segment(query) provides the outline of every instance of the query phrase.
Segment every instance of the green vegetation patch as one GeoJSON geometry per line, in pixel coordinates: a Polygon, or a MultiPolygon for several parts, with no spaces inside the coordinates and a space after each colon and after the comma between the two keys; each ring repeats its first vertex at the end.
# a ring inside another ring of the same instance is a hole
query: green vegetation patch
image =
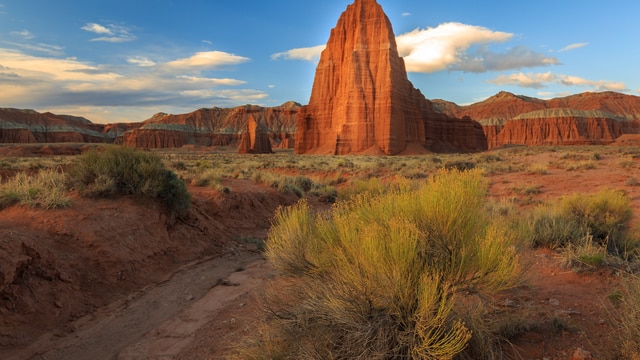
{"type": "Polygon", "coordinates": [[[99,150],[92,150],[85,153],[71,167],[68,173],[68,184],[79,191],[82,195],[92,197],[109,197],[119,194],[124,195],[133,194],[161,200],[171,212],[181,216],[190,208],[190,196],[183,181],[173,172],[165,168],[160,157],[152,153],[138,151],[124,147],[110,146],[99,150]]]}

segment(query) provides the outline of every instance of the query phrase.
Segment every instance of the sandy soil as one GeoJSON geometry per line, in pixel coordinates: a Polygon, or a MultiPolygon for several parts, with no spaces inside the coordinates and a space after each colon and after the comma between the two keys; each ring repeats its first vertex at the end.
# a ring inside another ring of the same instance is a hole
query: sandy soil
{"type": "MultiPolygon", "coordinates": [[[[246,238],[265,238],[275,207],[295,203],[295,196],[286,196],[249,181],[235,180],[224,184],[232,189],[231,194],[221,194],[209,188],[188,188],[193,196],[193,209],[188,221],[171,224],[160,206],[131,198],[120,198],[115,201],[74,198],[72,208],[52,211],[16,207],[0,210],[0,359],[222,359],[243,336],[251,335],[261,314],[258,299],[264,286],[275,277],[273,272],[246,238]]],[[[496,298],[495,315],[512,314],[514,319],[525,317],[532,327],[512,342],[523,359],[567,359],[579,348],[589,351],[597,360],[615,357],[615,326],[610,319],[615,307],[607,297],[620,285],[620,271],[614,267],[578,272],[562,267],[558,255],[546,250],[534,250],[522,255],[527,270],[523,285],[496,298]]],[[[523,171],[490,176],[490,197],[529,204],[575,192],[593,192],[605,187],[625,189],[632,199],[636,223],[640,214],[640,187],[625,184],[630,176],[640,176],[640,159],[635,159],[633,166],[620,167],[618,157],[607,155],[598,161],[595,169],[571,171],[554,166],[560,153],[541,153],[528,156],[518,155],[516,162],[549,164],[547,174],[531,174],[523,171]],[[515,188],[538,185],[540,194],[521,195],[515,188]]]]}

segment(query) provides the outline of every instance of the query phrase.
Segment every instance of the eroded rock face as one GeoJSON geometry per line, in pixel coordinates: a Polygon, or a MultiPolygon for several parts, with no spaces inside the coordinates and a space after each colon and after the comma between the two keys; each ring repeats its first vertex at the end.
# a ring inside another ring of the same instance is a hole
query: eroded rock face
{"type": "Polygon", "coordinates": [[[623,132],[618,122],[608,118],[602,118],[568,116],[564,117],[533,117],[507,121],[492,142],[493,147],[516,144],[521,145],[596,145],[609,144],[615,141],[623,132]]]}
{"type": "Polygon", "coordinates": [[[271,141],[268,135],[267,129],[259,124],[257,122],[253,116],[250,116],[246,127],[246,131],[241,136],[238,150],[239,154],[269,154],[273,152],[272,150],[271,141]]]}
{"type": "Polygon", "coordinates": [[[393,155],[402,153],[409,149],[413,152],[430,147],[464,150],[482,150],[483,134],[480,127],[476,126],[469,120],[449,119],[441,114],[436,114],[427,100],[408,80],[403,59],[399,56],[391,24],[381,7],[375,0],[356,0],[341,16],[331,34],[317,68],[309,105],[302,108],[298,116],[295,152],[301,154],[354,154],[361,153],[393,155]],[[457,131],[464,133],[465,140],[458,140],[457,131]]]}

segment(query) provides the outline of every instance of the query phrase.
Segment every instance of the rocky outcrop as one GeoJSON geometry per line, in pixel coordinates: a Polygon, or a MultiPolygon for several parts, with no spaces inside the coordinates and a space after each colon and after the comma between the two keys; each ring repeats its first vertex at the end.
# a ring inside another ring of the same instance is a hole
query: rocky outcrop
{"type": "Polygon", "coordinates": [[[257,122],[253,116],[250,116],[246,127],[246,131],[241,135],[240,142],[238,149],[239,154],[268,154],[273,153],[270,139],[267,133],[267,129],[259,124],[257,122]]]}
{"type": "Polygon", "coordinates": [[[399,56],[391,24],[381,7],[375,0],[356,0],[341,16],[331,34],[317,67],[309,105],[302,108],[298,116],[295,152],[301,154],[352,154],[363,153],[392,155],[404,153],[409,148],[413,152],[430,148],[463,151],[486,149],[486,144],[481,128],[469,119],[451,119],[434,111],[430,103],[408,80],[404,62],[399,56]],[[459,131],[464,140],[458,138],[459,131]]]}
{"type": "Polygon", "coordinates": [[[127,146],[142,148],[167,148],[180,147],[187,144],[207,146],[238,146],[241,133],[245,131],[250,118],[263,125],[274,146],[279,146],[284,139],[294,136],[296,129],[295,120],[300,104],[289,102],[280,106],[274,107],[262,107],[254,105],[248,105],[232,108],[216,108],[200,109],[190,113],[175,115],[160,113],[145,121],[136,129],[127,132],[122,135],[122,143],[127,146]]]}

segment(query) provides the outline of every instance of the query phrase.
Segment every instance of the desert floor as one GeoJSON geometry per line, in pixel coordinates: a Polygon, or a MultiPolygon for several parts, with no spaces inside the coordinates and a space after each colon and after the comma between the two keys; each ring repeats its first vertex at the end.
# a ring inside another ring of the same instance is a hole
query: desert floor
{"type": "MultiPolygon", "coordinates": [[[[266,262],[259,248],[267,235],[275,208],[295,203],[299,197],[238,175],[224,178],[218,187],[188,185],[193,205],[188,220],[172,222],[158,206],[134,198],[88,199],[74,195],[71,208],[46,210],[16,205],[0,210],[0,276],[14,275],[16,280],[0,293],[0,359],[224,359],[241,339],[257,332],[257,322],[266,315],[260,312],[260,297],[266,286],[277,286],[277,275],[266,262]]],[[[630,266],[616,265],[577,269],[564,267],[562,255],[546,249],[528,249],[521,254],[526,270],[522,285],[496,297],[495,316],[511,315],[514,321],[530,325],[506,347],[525,359],[568,359],[580,347],[597,359],[611,359],[617,357],[618,333],[613,317],[617,309],[612,297],[619,290],[626,273],[634,270],[630,266]]],[[[593,193],[605,188],[622,189],[631,197],[634,212],[633,225],[640,223],[640,152],[639,148],[597,147],[514,148],[471,155],[437,155],[436,164],[470,159],[487,168],[491,200],[507,202],[525,208],[572,193],[593,193]]],[[[18,171],[36,172],[33,166],[18,165],[75,155],[59,155],[70,151],[53,148],[4,146],[0,148],[0,175],[7,180],[18,171]]],[[[349,185],[349,179],[374,171],[377,178],[396,176],[399,172],[388,166],[361,167],[344,165],[334,171],[323,171],[306,166],[272,167],[274,172],[289,176],[342,177],[335,185],[338,190],[349,185]]],[[[170,164],[184,155],[190,159],[216,156],[216,150],[193,149],[162,153],[170,164]]],[[[331,206],[319,197],[310,196],[310,202],[322,210],[331,206]]],[[[411,163],[406,157],[387,158],[385,164],[411,163]]],[[[252,161],[272,161],[268,156],[259,156],[252,161]]],[[[293,156],[287,152],[269,156],[293,156]]]]}

